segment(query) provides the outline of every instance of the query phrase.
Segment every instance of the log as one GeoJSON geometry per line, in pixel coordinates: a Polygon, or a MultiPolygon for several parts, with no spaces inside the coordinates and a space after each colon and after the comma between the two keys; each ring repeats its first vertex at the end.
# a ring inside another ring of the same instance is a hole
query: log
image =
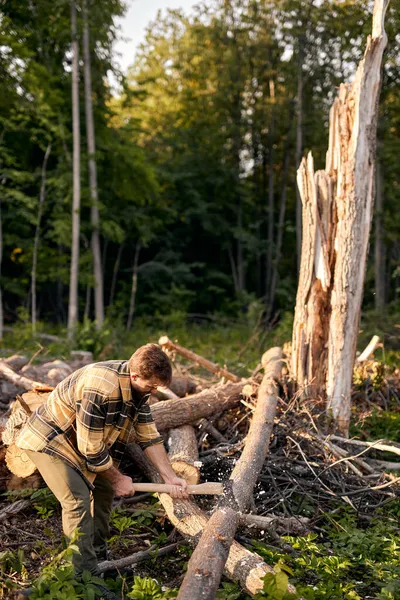
{"type": "Polygon", "coordinates": [[[226,495],[222,500],[222,506],[208,523],[194,553],[189,561],[187,571],[178,595],[178,600],[213,600],[217,591],[232,540],[239,523],[239,515],[232,509],[238,509],[242,512],[247,509],[252,498],[253,490],[264,462],[269,446],[277,404],[277,387],[276,382],[279,378],[282,368],[282,348],[272,348],[263,355],[262,362],[264,369],[264,376],[258,392],[258,398],[244,449],[230,477],[230,481],[232,485],[231,493],[226,495]]]}
{"type": "Polygon", "coordinates": [[[186,480],[190,484],[198,484],[200,477],[199,468],[195,466],[195,462],[198,461],[198,447],[195,432],[193,427],[189,425],[183,426],[170,430],[168,440],[168,445],[173,448],[173,452],[171,452],[169,457],[173,468],[178,475],[186,480]]]}
{"type": "Polygon", "coordinates": [[[243,383],[230,383],[223,385],[219,385],[183,399],[168,400],[152,406],[152,414],[157,427],[159,431],[171,429],[187,424],[194,423],[201,418],[206,418],[212,415],[216,412],[222,412],[234,407],[240,403],[243,383]]]}
{"type": "Polygon", "coordinates": [[[239,521],[238,513],[231,509],[226,507],[214,513],[206,525],[200,541],[193,553],[188,564],[188,569],[178,594],[178,600],[195,599],[214,599],[221,577],[239,521]]]}
{"type": "Polygon", "coordinates": [[[10,381],[15,385],[26,390],[39,389],[37,390],[50,387],[41,382],[35,381],[25,377],[18,374],[9,367],[4,361],[0,361],[0,375],[10,381]]]}
{"type": "Polygon", "coordinates": [[[159,340],[160,346],[170,351],[177,353],[191,361],[201,366],[207,370],[229,381],[235,382],[239,382],[240,378],[227,370],[197,354],[173,342],[166,336],[162,336],[159,340]]]}
{"type": "MultiPolygon", "coordinates": [[[[264,563],[261,558],[234,541],[231,547],[225,567],[225,575],[232,580],[239,582],[243,589],[252,595],[263,589],[263,577],[268,573],[273,573],[273,569],[264,563]]],[[[206,514],[191,500],[172,499],[168,494],[160,494],[160,500],[167,514],[168,518],[177,529],[191,544],[195,545],[208,521],[206,514]]],[[[154,482],[160,482],[161,478],[144,455],[140,447],[136,446],[134,451],[137,455],[141,454],[140,462],[144,473],[154,482]]],[[[133,444],[129,444],[128,449],[132,448],[133,444]]]]}
{"type": "Polygon", "coordinates": [[[15,371],[20,371],[27,363],[28,365],[29,359],[25,356],[16,354],[4,359],[3,358],[3,362],[7,364],[8,367],[15,371]]]}

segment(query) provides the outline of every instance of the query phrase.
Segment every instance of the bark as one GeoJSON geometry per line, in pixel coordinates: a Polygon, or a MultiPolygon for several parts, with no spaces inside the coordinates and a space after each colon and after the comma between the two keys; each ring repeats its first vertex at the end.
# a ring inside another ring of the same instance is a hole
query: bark
{"type": "Polygon", "coordinates": [[[75,0],[71,0],[71,19],[72,41],[72,109],[73,131],[73,195],[72,218],[72,237],[71,260],[69,300],[68,319],[68,335],[70,339],[74,336],[76,326],[78,318],[78,282],[79,260],[80,215],[80,128],[79,105],[79,47],[77,34],[76,15],[76,7],[75,0]]]}
{"type": "Polygon", "coordinates": [[[37,260],[40,236],[40,230],[45,198],[46,174],[47,164],[51,149],[51,143],[49,143],[46,149],[42,165],[41,184],[39,200],[39,204],[37,221],[34,242],[31,277],[32,313],[32,331],[34,335],[36,332],[37,308],[36,286],[37,260]]]}
{"type": "Polygon", "coordinates": [[[195,462],[198,461],[198,446],[195,432],[193,427],[189,425],[184,425],[170,430],[168,440],[169,447],[173,448],[169,455],[170,461],[176,473],[190,484],[197,484],[200,479],[200,473],[198,467],[195,466],[195,462]]]}
{"type": "Polygon", "coordinates": [[[0,522],[1,522],[26,509],[31,505],[31,500],[25,500],[21,499],[7,506],[0,511],[0,522]]]}
{"type": "Polygon", "coordinates": [[[140,242],[137,242],[136,246],[135,251],[133,266],[132,284],[129,311],[127,325],[127,329],[130,330],[132,325],[133,316],[135,311],[135,307],[137,287],[138,269],[138,263],[141,246],[140,242]]]}
{"type": "Polygon", "coordinates": [[[238,524],[239,518],[237,513],[229,508],[224,508],[213,514],[203,532],[201,540],[193,553],[189,562],[188,569],[178,594],[178,600],[191,600],[206,599],[213,600],[219,585],[221,577],[238,524]]]}
{"type": "Polygon", "coordinates": [[[335,429],[347,435],[350,415],[350,396],[365,272],[373,202],[377,107],[381,78],[380,73],[382,56],[386,43],[383,22],[388,0],[375,0],[373,36],[368,38],[366,50],[352,85],[341,85],[330,113],[329,145],[325,170],[314,173],[312,157],[303,160],[298,172],[298,183],[303,206],[303,230],[302,257],[293,331],[293,344],[292,369],[299,388],[309,396],[327,396],[328,407],[333,417],[335,429]]]}
{"type": "Polygon", "coordinates": [[[240,378],[221,367],[217,364],[213,363],[189,350],[172,342],[167,336],[162,336],[159,340],[159,344],[165,349],[172,351],[198,364],[207,370],[232,382],[239,382],[240,378]]]}
{"type": "Polygon", "coordinates": [[[229,384],[214,387],[183,399],[173,399],[158,403],[152,406],[152,414],[159,431],[170,429],[183,425],[194,423],[201,418],[206,418],[218,412],[222,412],[240,404],[243,383],[229,384]]]}
{"type": "Polygon", "coordinates": [[[202,599],[213,600],[217,591],[233,538],[239,523],[239,514],[232,509],[246,510],[251,501],[254,487],[265,459],[269,446],[277,403],[277,387],[276,382],[279,378],[282,367],[282,350],[278,348],[273,348],[264,354],[262,361],[265,372],[259,391],[257,402],[243,452],[230,477],[232,488],[222,501],[223,507],[216,512],[204,528],[204,532],[189,562],[187,571],[178,596],[178,600],[193,600],[202,599]]]}
{"type": "Polygon", "coordinates": [[[94,281],[95,319],[97,329],[102,327],[104,319],[104,310],[103,279],[100,240],[100,221],[98,203],[97,173],[95,137],[92,98],[91,69],[89,30],[87,4],[87,0],[83,1],[83,18],[84,22],[83,35],[84,75],[85,103],[86,126],[90,193],[91,201],[91,222],[92,230],[91,245],[93,256],[94,281]]]}
{"type": "Polygon", "coordinates": [[[386,251],[384,237],[384,225],[383,216],[384,204],[383,181],[383,168],[379,161],[377,161],[376,168],[376,199],[375,222],[375,310],[382,311],[385,306],[385,289],[386,285],[385,260],[386,251]]]}

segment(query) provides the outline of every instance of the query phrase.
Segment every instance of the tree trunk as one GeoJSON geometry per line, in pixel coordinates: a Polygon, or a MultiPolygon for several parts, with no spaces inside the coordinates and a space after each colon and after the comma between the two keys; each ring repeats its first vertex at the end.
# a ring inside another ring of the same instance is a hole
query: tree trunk
{"type": "Polygon", "coordinates": [[[93,115],[91,73],[91,67],[87,2],[88,1],[84,0],[83,5],[83,17],[84,21],[83,38],[84,68],[85,108],[88,158],[89,178],[91,205],[91,217],[92,233],[91,244],[93,257],[94,279],[95,321],[97,328],[101,328],[104,320],[104,310],[103,279],[100,240],[100,221],[98,203],[97,172],[94,123],[93,115]]]}
{"type": "Polygon", "coordinates": [[[268,228],[267,247],[266,270],[266,301],[267,311],[270,312],[271,294],[271,284],[273,264],[274,230],[274,152],[273,146],[274,140],[274,130],[275,126],[274,122],[275,116],[275,85],[273,80],[271,79],[269,83],[271,108],[270,124],[269,129],[269,149],[268,172],[268,228]]]}
{"type": "Polygon", "coordinates": [[[110,294],[109,303],[109,307],[111,307],[114,301],[115,290],[120,263],[124,244],[122,243],[119,247],[116,259],[114,264],[112,280],[110,294]]]}
{"type": "Polygon", "coordinates": [[[278,270],[282,252],[284,228],[284,223],[286,211],[287,191],[287,186],[290,157],[290,133],[292,125],[290,124],[287,137],[285,144],[284,159],[280,207],[278,222],[276,246],[272,274],[268,307],[267,320],[271,318],[273,307],[274,305],[279,273],[278,270]]]}
{"type": "Polygon", "coordinates": [[[183,426],[169,430],[168,445],[172,449],[169,454],[169,458],[174,470],[178,475],[186,480],[190,484],[197,484],[200,479],[200,474],[199,469],[194,465],[198,458],[198,446],[195,431],[193,427],[189,425],[183,425],[183,426]]]}
{"type": "Polygon", "coordinates": [[[127,325],[127,330],[131,329],[133,317],[135,309],[136,294],[137,290],[138,267],[138,263],[141,246],[140,242],[137,242],[135,250],[133,265],[132,283],[131,292],[129,311],[127,325]]]}
{"type": "MultiPolygon", "coordinates": [[[[296,169],[299,168],[302,156],[303,146],[303,72],[304,50],[304,39],[301,37],[299,41],[300,46],[299,50],[298,63],[297,97],[296,102],[297,125],[296,128],[296,153],[295,155],[296,169]]],[[[302,210],[301,199],[298,187],[296,185],[296,237],[297,259],[297,269],[300,273],[301,252],[302,244],[302,210]]]]}
{"type": "Polygon", "coordinates": [[[382,165],[377,160],[376,169],[376,199],[375,222],[375,310],[382,311],[385,306],[385,287],[386,283],[385,270],[385,258],[384,223],[383,219],[384,209],[383,172],[382,165]]]}
{"type": "Polygon", "coordinates": [[[38,249],[39,245],[41,221],[43,212],[45,197],[46,173],[48,159],[51,151],[51,143],[49,143],[46,150],[42,166],[42,174],[40,191],[37,224],[35,234],[33,253],[31,277],[32,311],[31,315],[32,317],[32,333],[35,334],[36,332],[37,308],[36,310],[36,284],[37,262],[38,249]]]}
{"type": "MultiPolygon", "coordinates": [[[[2,218],[2,210],[1,197],[0,200],[0,283],[1,281],[2,256],[3,254],[3,241],[2,218]]],[[[3,338],[4,332],[4,315],[3,310],[2,293],[1,282],[0,284],[0,340],[4,339],[3,338]]]]}
{"type": "Polygon", "coordinates": [[[348,433],[351,404],[350,395],[357,340],[373,205],[377,110],[381,79],[381,63],[386,40],[383,24],[388,0],[376,0],[374,10],[373,35],[368,37],[364,58],[360,63],[352,85],[341,84],[330,113],[329,145],[325,171],[314,173],[312,156],[303,161],[298,173],[299,188],[303,204],[303,230],[302,257],[293,331],[292,364],[293,374],[298,385],[310,395],[325,396],[324,380],[326,371],[326,394],[336,429],[344,435],[348,433]]]}
{"type": "Polygon", "coordinates": [[[72,237],[71,260],[69,300],[68,321],[68,335],[70,339],[74,336],[76,326],[78,318],[78,291],[79,257],[80,217],[80,128],[79,105],[79,46],[77,34],[76,13],[76,7],[75,0],[71,0],[71,19],[72,41],[72,109],[73,131],[73,195],[72,218],[72,237]]]}

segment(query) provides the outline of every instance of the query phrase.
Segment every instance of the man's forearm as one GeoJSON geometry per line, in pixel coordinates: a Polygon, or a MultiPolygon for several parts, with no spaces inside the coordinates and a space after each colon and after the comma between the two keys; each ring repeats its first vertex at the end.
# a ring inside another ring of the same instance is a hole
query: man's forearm
{"type": "Polygon", "coordinates": [[[148,447],[144,450],[145,455],[156,468],[164,480],[167,481],[176,476],[176,475],[172,467],[165,449],[161,443],[156,445],[152,445],[148,447]]]}
{"type": "Polygon", "coordinates": [[[119,472],[117,468],[113,466],[110,467],[110,468],[101,472],[102,476],[106,478],[108,480],[113,484],[114,483],[123,477],[123,475],[119,472]]]}

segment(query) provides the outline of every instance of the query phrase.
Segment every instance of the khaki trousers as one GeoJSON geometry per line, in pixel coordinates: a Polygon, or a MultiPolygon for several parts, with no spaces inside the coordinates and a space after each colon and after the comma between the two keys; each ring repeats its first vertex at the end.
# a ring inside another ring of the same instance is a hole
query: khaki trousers
{"type": "Polygon", "coordinates": [[[114,492],[110,482],[101,473],[97,474],[93,482],[95,488],[92,492],[79,474],[65,462],[57,457],[40,452],[25,451],[37,467],[46,483],[61,504],[63,532],[69,539],[78,527],[82,535],[77,542],[81,555],[73,554],[73,561],[76,575],[86,569],[95,575],[98,571],[98,559],[106,560],[107,540],[109,536],[109,521],[114,492]]]}

